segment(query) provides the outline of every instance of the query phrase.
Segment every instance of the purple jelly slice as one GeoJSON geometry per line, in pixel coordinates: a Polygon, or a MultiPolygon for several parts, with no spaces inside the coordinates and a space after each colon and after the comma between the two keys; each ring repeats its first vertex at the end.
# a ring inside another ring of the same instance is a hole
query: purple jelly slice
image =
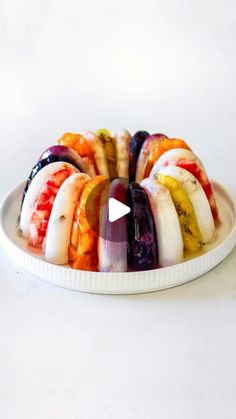
{"type": "Polygon", "coordinates": [[[143,144],[145,140],[149,135],[149,133],[145,131],[139,131],[135,133],[131,139],[130,143],[129,158],[129,178],[130,182],[134,181],[135,180],[136,172],[137,158],[138,160],[139,153],[143,144]]]}
{"type": "Polygon", "coordinates": [[[126,205],[126,191],[125,182],[120,179],[114,179],[110,185],[107,203],[104,213],[104,217],[103,221],[102,230],[100,230],[100,236],[103,238],[101,251],[100,256],[100,269],[103,271],[123,272],[127,271],[127,217],[125,216],[119,218],[115,221],[111,222],[109,220],[109,199],[113,198],[126,205]]]}
{"type": "Polygon", "coordinates": [[[79,171],[84,172],[84,168],[82,160],[71,148],[65,146],[59,145],[55,145],[48,148],[40,157],[38,161],[33,168],[26,182],[25,188],[23,194],[22,202],[21,207],[22,207],[25,197],[25,196],[32,181],[36,175],[42,168],[51,163],[61,161],[69,163],[76,167],[79,171]]]}
{"type": "Polygon", "coordinates": [[[153,269],[158,267],[158,252],[156,230],[150,204],[146,191],[136,182],[132,182],[128,187],[127,196],[127,205],[131,208],[131,212],[128,215],[128,266],[129,270],[144,270],[153,269]]]}

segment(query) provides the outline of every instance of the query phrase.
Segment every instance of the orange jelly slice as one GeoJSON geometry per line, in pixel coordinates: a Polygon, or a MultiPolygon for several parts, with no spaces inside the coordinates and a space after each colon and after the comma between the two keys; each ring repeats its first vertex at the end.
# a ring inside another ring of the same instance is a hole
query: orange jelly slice
{"type": "Polygon", "coordinates": [[[59,144],[65,146],[69,147],[73,149],[82,157],[92,156],[93,154],[92,149],[88,141],[80,134],[76,134],[68,132],[64,134],[63,135],[58,141],[59,144]]]}
{"type": "Polygon", "coordinates": [[[171,149],[178,148],[182,148],[186,149],[191,150],[190,148],[185,141],[181,139],[174,138],[168,139],[170,138],[164,138],[159,142],[155,148],[151,150],[147,163],[144,174],[144,178],[148,177],[153,166],[156,161],[160,158],[163,153],[171,149]]]}
{"type": "Polygon", "coordinates": [[[101,176],[96,176],[86,184],[76,208],[74,218],[71,235],[71,238],[69,250],[69,262],[73,268],[81,270],[98,271],[98,256],[97,249],[98,243],[99,217],[100,204],[101,194],[106,185],[105,177],[101,176]]]}
{"type": "Polygon", "coordinates": [[[94,157],[92,148],[88,140],[85,138],[80,134],[67,132],[67,133],[63,134],[61,138],[58,140],[58,144],[72,148],[77,154],[95,168],[96,173],[97,173],[97,169],[96,164],[94,157]]]}

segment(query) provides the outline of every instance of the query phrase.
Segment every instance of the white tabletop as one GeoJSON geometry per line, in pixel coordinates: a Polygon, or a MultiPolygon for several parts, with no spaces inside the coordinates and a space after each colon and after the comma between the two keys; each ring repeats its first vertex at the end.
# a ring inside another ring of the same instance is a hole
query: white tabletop
{"type": "MultiPolygon", "coordinates": [[[[4,44],[1,54],[0,103],[1,154],[0,175],[0,198],[26,177],[38,156],[64,132],[106,127],[113,132],[124,126],[132,131],[144,129],[186,139],[205,164],[210,176],[225,186],[236,200],[235,164],[236,158],[236,117],[235,2],[203,0],[195,2],[166,0],[126,1],[39,1],[2,1],[0,34],[4,44]]],[[[26,274],[0,251],[0,418],[6,419],[236,419],[236,248],[217,268],[199,279],[178,288],[151,294],[132,296],[104,296],[84,294],[53,287],[26,274]]]]}

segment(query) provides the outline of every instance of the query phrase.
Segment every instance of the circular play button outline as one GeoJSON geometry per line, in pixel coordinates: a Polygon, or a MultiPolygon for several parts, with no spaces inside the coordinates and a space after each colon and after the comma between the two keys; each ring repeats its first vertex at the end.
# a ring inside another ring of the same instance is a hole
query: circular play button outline
{"type": "Polygon", "coordinates": [[[108,216],[109,222],[114,222],[118,220],[129,213],[130,213],[131,209],[127,205],[112,197],[108,199],[108,216]]]}
{"type": "Polygon", "coordinates": [[[112,180],[108,179],[103,180],[92,189],[88,197],[85,208],[86,208],[86,215],[87,221],[92,231],[103,240],[114,242],[122,242],[127,241],[127,215],[132,210],[126,205],[127,199],[127,195],[128,179],[120,177],[112,180]]]}

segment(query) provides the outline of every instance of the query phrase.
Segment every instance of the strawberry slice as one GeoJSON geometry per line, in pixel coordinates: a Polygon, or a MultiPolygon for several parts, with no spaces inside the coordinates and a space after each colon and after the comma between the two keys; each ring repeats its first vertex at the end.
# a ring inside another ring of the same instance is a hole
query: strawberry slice
{"type": "Polygon", "coordinates": [[[34,210],[31,218],[30,225],[30,232],[29,237],[28,244],[32,246],[41,248],[45,239],[48,226],[48,222],[50,217],[54,201],[56,197],[57,193],[63,182],[72,174],[76,172],[72,169],[69,168],[60,170],[51,175],[42,187],[39,192],[34,204],[34,210]]]}

